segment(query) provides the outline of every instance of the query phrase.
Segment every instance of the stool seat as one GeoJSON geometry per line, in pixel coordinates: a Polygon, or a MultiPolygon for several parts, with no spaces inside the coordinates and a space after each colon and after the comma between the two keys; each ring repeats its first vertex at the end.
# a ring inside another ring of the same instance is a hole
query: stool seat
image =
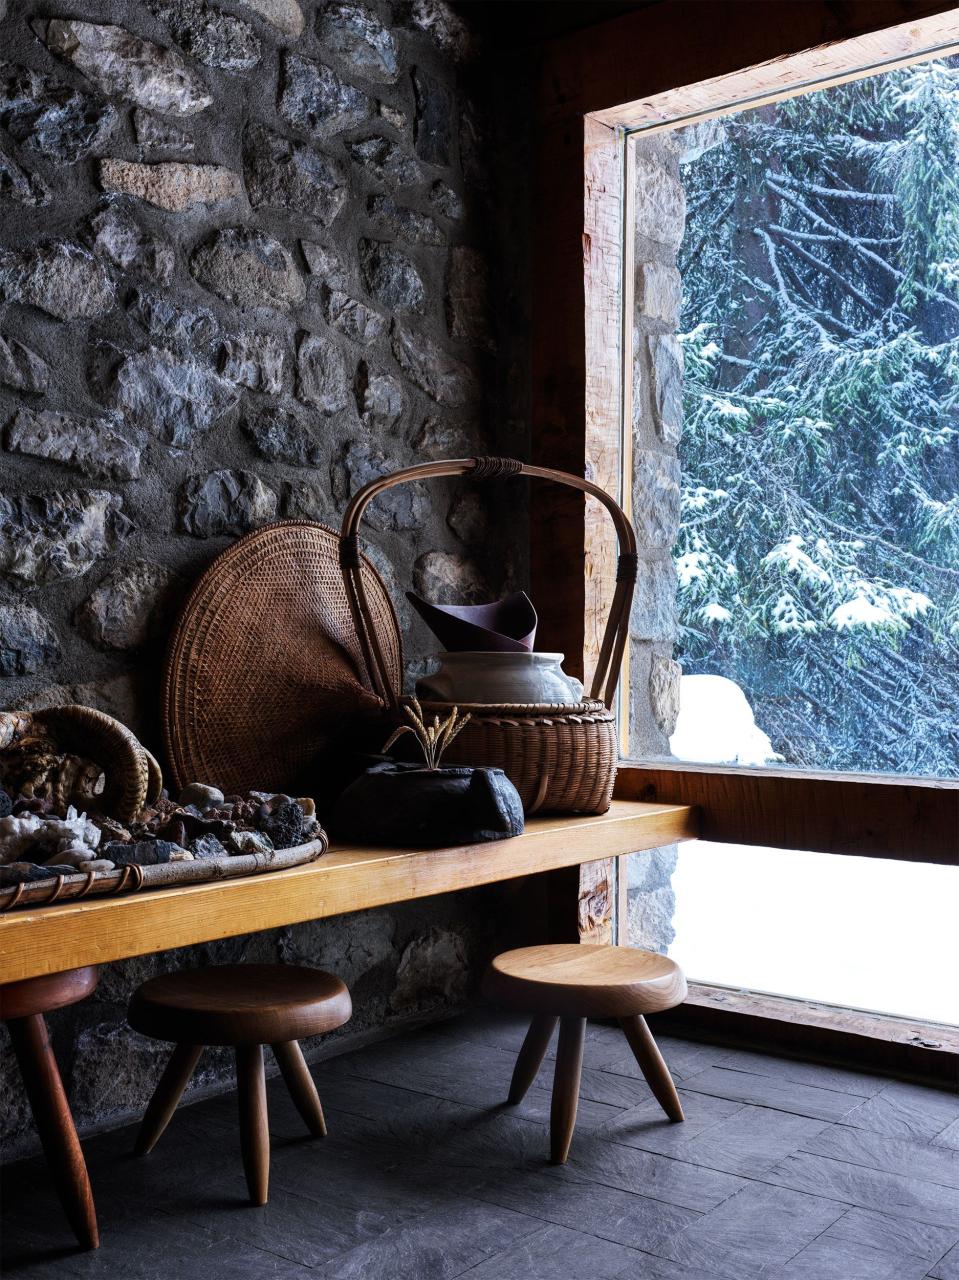
{"type": "Polygon", "coordinates": [[[96,988],[98,981],[98,970],[96,966],[87,966],[79,968],[16,981],[0,985],[0,1020],[28,1017],[62,1008],[78,1002],[88,997],[96,988]]]}
{"type": "Polygon", "coordinates": [[[686,983],[680,967],[671,959],[653,952],[628,947],[575,944],[558,944],[527,947],[506,952],[494,959],[485,978],[484,993],[491,1000],[503,1006],[525,1012],[577,1017],[620,1018],[662,1011],[682,1002],[686,994],[686,983]]]}
{"type": "Polygon", "coordinates": [[[134,992],[127,1018],[134,1029],[155,1039],[200,1045],[235,1046],[295,1041],[333,1030],[351,1018],[351,998],[347,987],[338,977],[323,971],[282,965],[241,964],[182,970],[150,979],[134,992]]]}

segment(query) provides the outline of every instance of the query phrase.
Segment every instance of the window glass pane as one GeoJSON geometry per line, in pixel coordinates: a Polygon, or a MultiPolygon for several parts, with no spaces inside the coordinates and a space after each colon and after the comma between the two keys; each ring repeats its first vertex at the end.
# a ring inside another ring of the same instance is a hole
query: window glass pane
{"type": "Polygon", "coordinates": [[[628,931],[630,943],[668,951],[691,980],[824,1002],[828,1004],[959,1025],[959,931],[959,868],[934,865],[692,841],[672,849],[631,856],[628,931]]]}
{"type": "Polygon", "coordinates": [[[674,755],[690,760],[956,777],[959,768],[959,58],[935,60],[637,142],[633,510],[649,563],[668,549],[678,576],[674,655],[683,668],[680,724],[672,734],[661,641],[671,637],[661,608],[644,601],[657,573],[641,573],[631,676],[643,684],[643,697],[634,696],[634,751],[650,754],[658,724],[674,755]],[[681,244],[668,210],[684,196],[687,210],[681,244]],[[682,490],[675,541],[669,518],[670,487],[682,490]],[[642,731],[647,671],[654,729],[642,731]],[[682,369],[669,353],[678,338],[682,369]]]}

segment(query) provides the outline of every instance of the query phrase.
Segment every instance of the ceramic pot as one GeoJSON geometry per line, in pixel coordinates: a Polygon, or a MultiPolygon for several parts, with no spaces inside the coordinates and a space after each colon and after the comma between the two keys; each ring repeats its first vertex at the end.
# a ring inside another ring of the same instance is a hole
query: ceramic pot
{"type": "Polygon", "coordinates": [[[450,702],[458,705],[471,703],[486,704],[506,703],[578,705],[583,699],[583,684],[562,671],[563,654],[530,652],[443,652],[434,656],[440,665],[439,670],[417,681],[416,690],[420,700],[450,702]]]}
{"type": "Polygon", "coordinates": [[[390,763],[373,766],[348,787],[337,800],[330,825],[336,837],[353,842],[429,848],[494,841],[521,834],[524,829],[524,811],[518,792],[500,768],[443,767],[432,771],[416,765],[390,763]]]}

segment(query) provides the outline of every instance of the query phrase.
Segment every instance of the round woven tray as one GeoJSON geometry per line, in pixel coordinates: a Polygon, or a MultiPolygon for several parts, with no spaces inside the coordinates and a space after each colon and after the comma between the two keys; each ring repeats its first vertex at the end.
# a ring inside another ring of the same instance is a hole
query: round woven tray
{"type": "MultiPolygon", "coordinates": [[[[353,746],[365,714],[378,720],[384,704],[370,689],[343,582],[339,559],[340,536],[320,523],[294,520],[272,523],[240,540],[217,558],[197,582],[180,615],[167,652],[164,686],[164,732],[171,773],[176,788],[198,779],[232,793],[253,789],[315,795],[324,759],[353,746]]],[[[402,661],[397,621],[387,593],[377,573],[364,556],[360,570],[393,687],[400,688],[402,661]]]]}
{"type": "Polygon", "coordinates": [[[141,866],[134,864],[107,871],[73,872],[0,890],[0,912],[20,907],[50,905],[79,898],[122,894],[147,889],[208,882],[281,870],[313,861],[326,852],[329,843],[326,833],[320,830],[314,838],[304,844],[263,854],[239,854],[227,857],[141,866]]]}

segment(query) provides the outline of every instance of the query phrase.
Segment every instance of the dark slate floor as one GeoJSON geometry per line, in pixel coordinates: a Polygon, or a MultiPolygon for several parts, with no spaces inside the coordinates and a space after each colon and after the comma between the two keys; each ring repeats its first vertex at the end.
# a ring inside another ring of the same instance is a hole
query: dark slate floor
{"type": "Polygon", "coordinates": [[[921,1280],[959,1280],[959,1096],[862,1074],[676,1040],[661,1040],[687,1109],[685,1125],[668,1124],[641,1080],[618,1030],[590,1027],[578,1128],[569,1165],[559,1170],[547,1165],[548,1070],[518,1110],[501,1105],[523,1028],[515,1019],[473,1015],[321,1064],[315,1069],[331,1133],[323,1142],[302,1139],[299,1121],[278,1080],[270,1084],[273,1149],[270,1205],[257,1210],[245,1203],[232,1096],[182,1109],[151,1158],[130,1157],[132,1130],[115,1131],[85,1143],[104,1237],[97,1254],[75,1252],[38,1160],[11,1167],[5,1177],[3,1275],[11,1278],[108,1277],[112,1280],[281,1280],[309,1275],[346,1280],[548,1280],[577,1276],[595,1280],[921,1280]]]}

